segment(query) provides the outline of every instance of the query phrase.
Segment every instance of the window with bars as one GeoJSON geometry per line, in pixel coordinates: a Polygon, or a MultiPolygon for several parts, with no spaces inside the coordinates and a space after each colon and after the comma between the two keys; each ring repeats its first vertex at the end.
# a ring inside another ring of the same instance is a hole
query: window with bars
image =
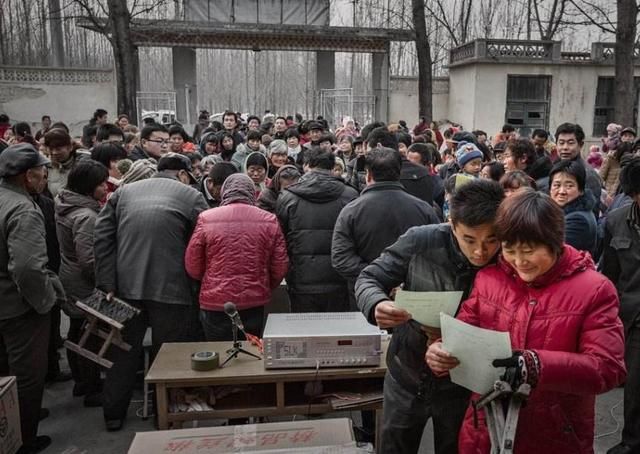
{"type": "Polygon", "coordinates": [[[509,75],[507,83],[507,103],[505,117],[505,121],[513,126],[518,130],[520,135],[527,136],[535,129],[541,129],[548,130],[548,125],[549,107],[551,87],[551,76],[527,76],[509,75]]]}
{"type": "MultiPolygon", "coordinates": [[[[614,77],[598,77],[596,97],[594,113],[593,137],[606,136],[606,126],[614,121],[615,117],[615,90],[614,77]]],[[[634,122],[633,126],[637,125],[638,111],[638,98],[640,94],[640,77],[634,77],[634,84],[635,88],[634,93],[635,100],[634,107],[634,122]]]]}

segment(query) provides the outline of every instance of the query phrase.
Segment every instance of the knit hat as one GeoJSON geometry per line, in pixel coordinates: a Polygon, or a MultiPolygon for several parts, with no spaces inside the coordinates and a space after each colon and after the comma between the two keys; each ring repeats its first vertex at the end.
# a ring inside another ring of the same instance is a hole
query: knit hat
{"type": "Polygon", "coordinates": [[[457,161],[461,169],[469,162],[474,159],[483,159],[483,153],[479,150],[475,144],[468,142],[460,142],[457,149],[456,154],[457,161]]]}
{"type": "Polygon", "coordinates": [[[121,175],[125,175],[130,169],[133,164],[133,161],[129,159],[122,159],[117,162],[116,166],[118,171],[121,175]]]}
{"type": "Polygon", "coordinates": [[[156,164],[147,159],[142,159],[134,162],[129,170],[123,177],[121,180],[121,185],[127,184],[146,179],[150,178],[157,173],[157,169],[156,164]]]}
{"type": "Polygon", "coordinates": [[[588,164],[595,169],[599,169],[602,165],[603,161],[602,155],[597,151],[592,150],[589,154],[587,160],[588,164]]]}

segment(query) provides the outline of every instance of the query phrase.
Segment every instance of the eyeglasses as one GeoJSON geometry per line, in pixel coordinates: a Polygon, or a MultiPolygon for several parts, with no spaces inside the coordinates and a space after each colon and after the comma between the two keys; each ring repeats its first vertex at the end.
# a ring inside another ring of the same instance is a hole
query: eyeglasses
{"type": "Polygon", "coordinates": [[[146,139],[147,141],[161,144],[161,146],[168,146],[171,142],[171,140],[169,139],[159,139],[155,140],[151,139],[146,139]]]}

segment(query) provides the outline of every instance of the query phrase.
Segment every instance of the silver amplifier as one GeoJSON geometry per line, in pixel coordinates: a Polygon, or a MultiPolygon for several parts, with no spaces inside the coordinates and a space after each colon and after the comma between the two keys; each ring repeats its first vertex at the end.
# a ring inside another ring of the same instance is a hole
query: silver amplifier
{"type": "Polygon", "coordinates": [[[338,367],[359,367],[376,366],[380,365],[381,347],[381,332],[377,327],[370,325],[361,312],[349,312],[345,313],[315,313],[269,314],[263,334],[265,369],[295,368],[338,367]]]}

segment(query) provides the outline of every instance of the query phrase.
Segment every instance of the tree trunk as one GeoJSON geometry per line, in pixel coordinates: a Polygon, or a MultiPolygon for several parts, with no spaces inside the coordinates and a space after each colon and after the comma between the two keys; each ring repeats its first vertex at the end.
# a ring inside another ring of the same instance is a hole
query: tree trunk
{"type": "Polygon", "coordinates": [[[412,11],[418,66],[419,115],[426,118],[428,121],[432,120],[432,66],[431,51],[426,29],[425,10],[424,0],[412,0],[412,11]]]}
{"type": "Polygon", "coordinates": [[[635,0],[617,0],[617,24],[615,48],[615,121],[620,124],[626,126],[634,126],[634,109],[637,99],[637,95],[634,82],[634,52],[636,29],[636,21],[638,10],[635,0]]]}
{"type": "Polygon", "coordinates": [[[117,114],[125,113],[131,118],[137,118],[136,99],[137,81],[139,77],[137,57],[137,49],[133,44],[130,33],[130,28],[131,16],[127,6],[126,0],[108,0],[109,16],[109,28],[111,32],[110,40],[113,50],[115,64],[117,84],[117,102],[118,110],[117,114]]]}
{"type": "Polygon", "coordinates": [[[49,15],[51,42],[51,46],[53,65],[57,67],[61,67],[65,65],[65,57],[63,33],[61,14],[60,0],[48,0],[49,10],[50,15],[49,15]]]}

